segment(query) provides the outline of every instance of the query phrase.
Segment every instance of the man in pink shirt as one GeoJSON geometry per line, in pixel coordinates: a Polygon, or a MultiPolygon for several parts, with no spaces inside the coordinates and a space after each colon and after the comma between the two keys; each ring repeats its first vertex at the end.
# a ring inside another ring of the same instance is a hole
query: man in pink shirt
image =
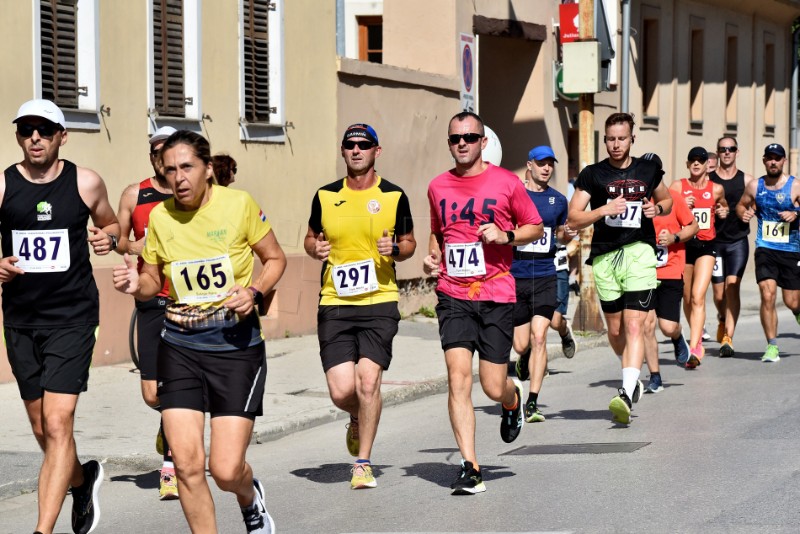
{"type": "Polygon", "coordinates": [[[507,378],[507,368],[513,339],[513,309],[516,299],[514,278],[510,274],[514,245],[525,245],[543,236],[542,220],[519,179],[512,173],[483,161],[481,152],[487,143],[482,120],[474,113],[462,112],[450,119],[447,144],[456,163],[454,168],[438,176],[430,183],[428,192],[431,214],[430,254],[423,260],[426,274],[438,275],[437,292],[439,300],[436,308],[441,341],[448,370],[449,394],[448,408],[452,427],[463,458],[458,478],[451,486],[454,494],[473,494],[485,491],[475,449],[475,419],[472,401],[472,358],[475,351],[479,353],[479,374],[482,387],[488,397],[502,404],[501,438],[508,443],[514,441],[522,428],[522,388],[520,382],[507,378]]]}

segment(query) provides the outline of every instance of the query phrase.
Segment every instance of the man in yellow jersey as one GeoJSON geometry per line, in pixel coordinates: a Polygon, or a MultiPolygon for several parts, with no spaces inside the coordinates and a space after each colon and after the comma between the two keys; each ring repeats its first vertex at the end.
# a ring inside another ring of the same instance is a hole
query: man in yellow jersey
{"type": "Polygon", "coordinates": [[[370,464],[370,456],[381,413],[382,404],[380,390],[382,372],[388,369],[392,358],[392,341],[398,330],[399,315],[395,263],[411,258],[416,247],[408,198],[402,189],[379,176],[373,167],[381,150],[375,130],[367,124],[352,124],[344,133],[341,150],[347,169],[347,176],[319,189],[313,199],[304,249],[309,256],[323,262],[318,320],[318,333],[321,359],[331,398],[335,405],[351,415],[346,436],[347,450],[357,459],[352,471],[351,488],[373,488],[377,486],[370,464]]]}

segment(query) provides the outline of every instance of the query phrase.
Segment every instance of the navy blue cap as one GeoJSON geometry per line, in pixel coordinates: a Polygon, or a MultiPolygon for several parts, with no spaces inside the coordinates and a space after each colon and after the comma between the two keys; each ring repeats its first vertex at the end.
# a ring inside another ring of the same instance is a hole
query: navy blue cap
{"type": "Polygon", "coordinates": [[[345,131],[342,142],[354,138],[362,138],[372,142],[376,145],[379,145],[378,137],[377,134],[373,128],[367,124],[363,123],[357,123],[348,127],[345,131]]]}
{"type": "Polygon", "coordinates": [[[692,148],[689,152],[687,157],[687,161],[692,161],[696,159],[701,160],[699,161],[706,162],[708,159],[708,153],[705,148],[697,146],[692,148]]]}
{"type": "Polygon", "coordinates": [[[528,154],[528,161],[534,160],[539,161],[543,160],[547,158],[552,158],[556,162],[558,162],[553,151],[551,147],[544,145],[538,146],[531,149],[528,154]]]}
{"type": "Polygon", "coordinates": [[[784,148],[782,145],[775,143],[766,146],[764,153],[764,158],[768,155],[776,155],[782,158],[786,158],[786,153],[784,148]]]}

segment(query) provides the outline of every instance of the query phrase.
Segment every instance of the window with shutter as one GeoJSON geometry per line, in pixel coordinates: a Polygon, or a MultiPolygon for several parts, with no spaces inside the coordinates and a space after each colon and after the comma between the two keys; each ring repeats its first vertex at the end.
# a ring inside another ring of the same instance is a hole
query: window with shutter
{"type": "Polygon", "coordinates": [[[51,100],[62,108],[78,109],[78,97],[77,30],[77,0],[40,0],[40,21],[41,83],[42,97],[51,100]]]}
{"type": "Polygon", "coordinates": [[[268,17],[270,6],[269,0],[245,0],[243,12],[243,30],[245,119],[249,122],[268,122],[270,117],[269,66],[269,40],[268,17]]]}
{"type": "Polygon", "coordinates": [[[185,113],[184,62],[184,25],[183,0],[153,0],[153,53],[155,108],[159,115],[178,117],[183,117],[185,113]]]}

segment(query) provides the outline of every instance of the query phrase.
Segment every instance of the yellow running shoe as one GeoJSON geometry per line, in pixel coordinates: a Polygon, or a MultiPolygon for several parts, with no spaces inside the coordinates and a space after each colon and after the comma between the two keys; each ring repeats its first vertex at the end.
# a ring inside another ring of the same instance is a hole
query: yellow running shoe
{"type": "Polygon", "coordinates": [[[732,340],[727,334],[723,337],[719,351],[719,356],[724,358],[725,357],[732,357],[735,353],[732,340]]]}
{"type": "Polygon", "coordinates": [[[160,493],[160,500],[174,500],[179,498],[177,483],[177,477],[176,479],[174,468],[165,468],[161,469],[159,495],[160,493]]]}
{"type": "Polygon", "coordinates": [[[371,465],[369,464],[356,463],[351,470],[352,475],[351,482],[351,489],[376,488],[377,483],[373,475],[371,465]]]}
{"type": "Polygon", "coordinates": [[[351,456],[358,457],[360,445],[359,434],[359,425],[357,420],[354,420],[351,416],[350,423],[345,427],[347,428],[346,439],[346,446],[351,456]]]}

